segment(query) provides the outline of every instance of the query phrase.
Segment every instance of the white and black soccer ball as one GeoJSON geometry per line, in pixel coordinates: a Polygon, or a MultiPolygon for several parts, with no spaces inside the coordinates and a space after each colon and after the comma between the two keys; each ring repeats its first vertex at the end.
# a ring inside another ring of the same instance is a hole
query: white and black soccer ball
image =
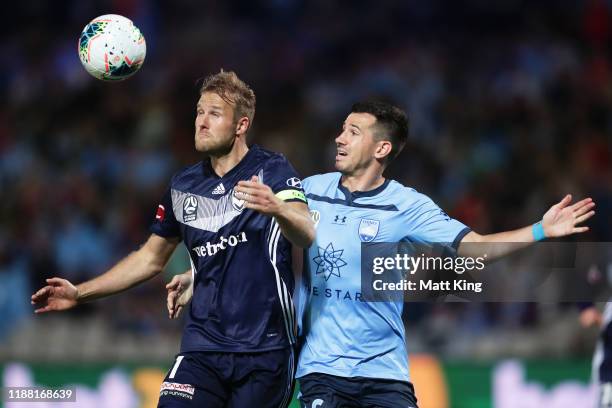
{"type": "Polygon", "coordinates": [[[138,71],[144,62],[146,54],[146,44],[144,36],[131,20],[120,15],[109,14],[97,17],[85,26],[80,37],[78,47],[80,61],[86,70],[95,78],[106,81],[118,81],[126,79],[138,71]]]}

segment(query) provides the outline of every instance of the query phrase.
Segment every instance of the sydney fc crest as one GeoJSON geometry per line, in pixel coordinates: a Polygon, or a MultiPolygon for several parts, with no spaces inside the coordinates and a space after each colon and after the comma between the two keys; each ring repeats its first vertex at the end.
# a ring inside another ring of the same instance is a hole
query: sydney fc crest
{"type": "Polygon", "coordinates": [[[183,204],[183,218],[184,222],[188,222],[196,220],[197,216],[197,212],[198,202],[195,196],[189,195],[184,198],[183,204]]]}
{"type": "Polygon", "coordinates": [[[369,242],[373,240],[377,236],[379,229],[380,221],[376,220],[366,219],[361,219],[359,226],[358,232],[360,239],[364,242],[369,242]]]}

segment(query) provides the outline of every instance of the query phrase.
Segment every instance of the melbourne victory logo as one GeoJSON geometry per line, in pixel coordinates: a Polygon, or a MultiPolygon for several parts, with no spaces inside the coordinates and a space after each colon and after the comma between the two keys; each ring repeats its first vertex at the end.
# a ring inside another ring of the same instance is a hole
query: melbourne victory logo
{"type": "Polygon", "coordinates": [[[233,209],[236,211],[241,213],[244,209],[245,200],[238,198],[237,193],[234,189],[231,196],[231,201],[233,209]]]}

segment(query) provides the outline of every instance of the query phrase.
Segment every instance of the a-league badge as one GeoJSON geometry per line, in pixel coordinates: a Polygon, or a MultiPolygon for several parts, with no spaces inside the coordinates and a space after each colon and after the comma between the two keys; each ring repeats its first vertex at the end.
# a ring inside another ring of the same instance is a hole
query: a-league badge
{"type": "Polygon", "coordinates": [[[183,218],[184,222],[188,222],[196,220],[197,216],[197,212],[198,202],[195,196],[189,195],[184,199],[183,206],[183,218]]]}
{"type": "Polygon", "coordinates": [[[377,220],[365,219],[361,219],[359,226],[358,233],[361,241],[365,242],[369,242],[373,240],[377,235],[379,230],[379,226],[380,222],[377,220]]]}
{"type": "Polygon", "coordinates": [[[309,212],[314,223],[315,229],[318,225],[320,220],[320,212],[317,210],[311,210],[309,212]]]}

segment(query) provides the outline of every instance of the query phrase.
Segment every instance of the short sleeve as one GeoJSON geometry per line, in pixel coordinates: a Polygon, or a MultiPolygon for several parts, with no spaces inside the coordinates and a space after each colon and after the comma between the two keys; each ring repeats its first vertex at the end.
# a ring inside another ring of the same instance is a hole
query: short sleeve
{"type": "Polygon", "coordinates": [[[277,197],[288,202],[294,201],[307,203],[303,188],[301,179],[293,167],[284,156],[278,155],[268,161],[264,167],[263,172],[263,182],[270,187],[277,197]]]}
{"type": "Polygon", "coordinates": [[[447,243],[457,250],[459,244],[465,235],[469,233],[471,229],[459,221],[454,219],[449,216],[428,197],[420,194],[420,198],[407,211],[407,219],[409,223],[409,236],[417,239],[418,241],[432,243],[447,243]]]}
{"type": "Polygon", "coordinates": [[[175,217],[172,205],[172,199],[171,188],[169,187],[166,191],[157,207],[155,218],[150,227],[150,231],[155,234],[164,237],[180,237],[180,231],[179,224],[175,217]]]}

